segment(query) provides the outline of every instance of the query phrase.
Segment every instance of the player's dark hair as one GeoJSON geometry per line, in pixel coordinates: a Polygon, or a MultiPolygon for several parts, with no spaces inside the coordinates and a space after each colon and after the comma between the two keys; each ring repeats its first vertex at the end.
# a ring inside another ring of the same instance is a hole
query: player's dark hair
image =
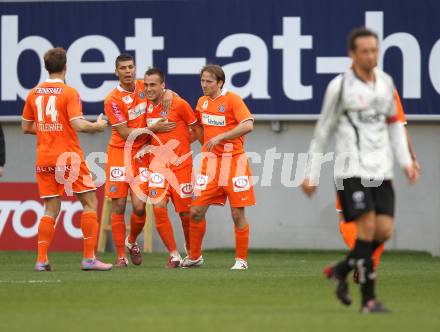
{"type": "Polygon", "coordinates": [[[115,68],[117,69],[120,62],[127,61],[133,61],[133,63],[135,63],[134,58],[132,55],[126,53],[122,53],[116,58],[115,63],[115,68]]]}
{"type": "Polygon", "coordinates": [[[49,74],[62,72],[64,69],[67,61],[66,50],[61,47],[57,47],[55,48],[49,49],[44,55],[44,61],[45,67],[49,74]]]}
{"type": "Polygon", "coordinates": [[[217,82],[222,81],[223,83],[221,87],[223,87],[223,86],[225,82],[225,74],[221,66],[214,64],[208,64],[201,69],[200,75],[203,75],[204,72],[207,72],[214,76],[217,82]]]}
{"type": "Polygon", "coordinates": [[[356,40],[361,37],[372,37],[376,38],[377,41],[378,39],[378,35],[374,32],[372,30],[368,29],[365,27],[357,27],[350,32],[347,39],[347,46],[349,50],[354,51],[355,51],[357,46],[356,44],[356,40]]]}
{"type": "Polygon", "coordinates": [[[146,76],[157,75],[160,77],[161,82],[162,84],[165,80],[165,76],[164,72],[160,69],[155,67],[150,67],[145,73],[146,76]]]}

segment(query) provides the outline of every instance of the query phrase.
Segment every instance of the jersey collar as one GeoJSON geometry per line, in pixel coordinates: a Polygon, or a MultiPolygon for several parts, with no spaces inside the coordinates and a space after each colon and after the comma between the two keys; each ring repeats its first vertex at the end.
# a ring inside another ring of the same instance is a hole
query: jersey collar
{"type": "Polygon", "coordinates": [[[64,83],[63,80],[59,79],[48,79],[44,81],[47,83],[64,83]]]}

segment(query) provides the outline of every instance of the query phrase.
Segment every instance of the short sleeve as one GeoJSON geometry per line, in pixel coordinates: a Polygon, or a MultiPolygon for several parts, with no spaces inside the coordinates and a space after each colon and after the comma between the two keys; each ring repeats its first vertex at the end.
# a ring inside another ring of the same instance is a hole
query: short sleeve
{"type": "Polygon", "coordinates": [[[235,120],[239,123],[249,119],[254,120],[254,119],[248,108],[242,99],[242,98],[237,95],[233,94],[231,96],[231,105],[235,120]]]}
{"type": "Polygon", "coordinates": [[[120,104],[115,100],[111,98],[105,101],[104,106],[104,110],[107,117],[109,121],[112,126],[120,124],[127,122],[127,117],[125,116],[120,104]]]}
{"type": "Polygon", "coordinates": [[[73,119],[83,118],[82,106],[82,102],[78,93],[75,89],[69,89],[67,96],[67,113],[69,120],[75,120],[73,119]]]}
{"type": "Polygon", "coordinates": [[[189,104],[185,100],[181,99],[179,101],[179,107],[181,116],[183,120],[187,125],[191,125],[197,122],[196,114],[195,113],[189,104]]]}
{"type": "Polygon", "coordinates": [[[22,115],[22,119],[26,121],[35,121],[35,118],[34,113],[31,106],[33,101],[33,92],[31,91],[28,95],[24,106],[22,115]]]}

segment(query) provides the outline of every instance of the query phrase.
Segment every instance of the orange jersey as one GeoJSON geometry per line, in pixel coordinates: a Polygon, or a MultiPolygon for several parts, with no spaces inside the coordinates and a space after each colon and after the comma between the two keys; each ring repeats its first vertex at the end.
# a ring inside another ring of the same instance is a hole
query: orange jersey
{"type": "MultiPolygon", "coordinates": [[[[159,120],[163,118],[167,118],[169,122],[173,122],[176,123],[176,128],[169,132],[157,133],[153,136],[151,144],[156,146],[165,145],[171,140],[175,140],[180,143],[172,150],[175,152],[170,154],[168,162],[170,162],[169,168],[172,170],[185,167],[192,164],[191,150],[190,145],[190,132],[188,126],[196,123],[197,119],[193,110],[189,104],[183,99],[177,96],[173,96],[172,103],[168,112],[164,112],[162,103],[156,106],[149,102],[147,110],[147,123],[149,127],[154,124],[159,120]],[[178,159],[183,156],[182,160],[178,159]]],[[[149,153],[150,163],[154,158],[154,154],[149,153]]]]}
{"type": "MultiPolygon", "coordinates": [[[[119,85],[110,92],[105,99],[104,104],[104,110],[112,127],[112,133],[109,146],[124,148],[126,140],[120,136],[114,127],[121,124],[126,123],[129,128],[144,128],[146,123],[146,114],[147,100],[144,91],[144,84],[142,80],[137,80],[135,86],[135,90],[131,92],[125,90],[121,87],[119,85]]],[[[145,138],[136,139],[132,147],[138,147],[146,142],[145,138]]]]}
{"type": "MultiPolygon", "coordinates": [[[[236,94],[223,89],[221,95],[214,99],[207,96],[199,98],[196,108],[198,118],[204,129],[204,144],[212,138],[220,134],[231,130],[244,121],[250,119],[254,120],[252,115],[242,99],[236,94]]],[[[215,146],[212,152],[220,157],[225,152],[231,153],[233,155],[244,153],[244,136],[237,138],[223,141],[219,144],[215,146]],[[232,144],[232,152],[229,148],[225,151],[225,144],[232,144]]],[[[206,152],[205,146],[201,150],[206,152]]]]}
{"type": "Polygon", "coordinates": [[[396,108],[396,116],[398,121],[404,124],[406,124],[407,123],[405,114],[403,108],[400,98],[400,97],[396,89],[394,91],[394,100],[396,108]]]}
{"type": "Polygon", "coordinates": [[[73,152],[78,154],[82,160],[83,156],[78,137],[76,132],[69,121],[79,118],[83,118],[81,99],[77,91],[73,88],[67,85],[61,79],[48,79],[31,90],[26,100],[22,116],[22,120],[35,122],[36,127],[37,147],[37,157],[36,162],[37,166],[55,166],[60,155],[65,152],[73,152]]]}

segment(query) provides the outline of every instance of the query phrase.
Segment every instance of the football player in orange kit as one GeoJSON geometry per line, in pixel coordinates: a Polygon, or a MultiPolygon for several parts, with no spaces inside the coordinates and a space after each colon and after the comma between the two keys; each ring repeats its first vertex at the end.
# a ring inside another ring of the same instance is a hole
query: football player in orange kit
{"type": "Polygon", "coordinates": [[[66,51],[61,48],[55,48],[47,51],[44,56],[45,67],[49,74],[49,79],[33,88],[28,95],[24,108],[22,118],[22,128],[24,133],[36,135],[37,141],[36,175],[40,196],[44,201],[45,207],[44,216],[39,220],[38,233],[38,254],[35,271],[52,271],[48,258],[48,249],[53,238],[55,227],[55,223],[60,211],[61,201],[60,197],[66,192],[70,195],[74,192],[84,208],[81,218],[81,228],[83,233],[84,245],[83,259],[81,266],[83,270],[89,270],[102,271],[111,269],[113,265],[102,262],[95,257],[95,250],[99,226],[97,215],[97,199],[95,193],[96,189],[83,155],[77,135],[77,131],[90,133],[103,132],[107,125],[101,114],[96,122],[92,123],[84,119],[81,100],[77,91],[64,83],[67,67],[66,51]]]}
{"type": "Polygon", "coordinates": [[[204,95],[198,101],[196,109],[199,120],[202,125],[204,133],[202,152],[204,156],[200,170],[195,179],[194,192],[194,197],[190,213],[190,256],[184,259],[182,266],[186,268],[201,266],[204,261],[201,254],[202,242],[206,227],[205,214],[211,204],[224,205],[228,197],[231,208],[231,213],[235,228],[235,242],[236,246],[235,263],[231,269],[236,270],[244,270],[248,268],[247,260],[249,236],[249,226],[245,214],[245,207],[254,205],[255,201],[250,168],[244,149],[244,136],[253,130],[253,117],[246,105],[240,97],[224,88],[225,76],[223,69],[217,65],[207,65],[201,69],[201,84],[204,95]]]}
{"type": "MultiPolygon", "coordinates": [[[[145,222],[145,201],[131,190],[132,212],[130,222],[130,234],[126,239],[125,210],[127,197],[130,187],[137,183],[141,183],[140,189],[146,192],[149,179],[149,172],[146,163],[139,163],[135,156],[138,151],[147,141],[147,134],[137,135],[135,130],[146,127],[146,115],[147,101],[144,90],[144,84],[142,80],[136,80],[136,69],[134,58],[128,54],[120,54],[115,61],[115,72],[119,79],[119,83],[104,100],[104,110],[112,126],[112,133],[108,148],[107,176],[106,185],[106,195],[112,199],[112,211],[111,218],[112,234],[118,257],[114,267],[127,267],[128,263],[126,256],[124,245],[127,246],[133,264],[137,265],[141,264],[142,260],[140,249],[136,241],[137,236],[141,233],[145,222]],[[124,160],[124,153],[126,149],[131,165],[127,165],[124,160]],[[134,140],[129,138],[135,136],[134,140]]],[[[152,133],[173,130],[176,124],[159,121],[150,128],[152,133]]],[[[168,90],[163,97],[168,106],[172,98],[172,93],[168,90]]]]}
{"type": "MultiPolygon", "coordinates": [[[[339,229],[345,243],[349,248],[349,249],[353,249],[357,237],[356,224],[352,222],[346,222],[342,212],[342,206],[337,195],[336,200],[336,210],[339,216],[339,229]]],[[[394,90],[394,100],[396,107],[396,114],[399,122],[406,125],[406,118],[400,98],[397,90],[394,90]]],[[[384,243],[379,244],[373,243],[373,253],[372,258],[375,271],[378,267],[382,254],[384,250],[384,243]]],[[[408,145],[412,160],[415,168],[418,173],[420,172],[420,166],[417,160],[408,132],[406,132],[408,141],[408,145]]],[[[355,283],[358,283],[359,275],[357,271],[354,271],[353,278],[355,283]]]]}
{"type": "Polygon", "coordinates": [[[163,242],[169,253],[167,268],[178,268],[181,264],[181,257],[177,249],[172,226],[168,216],[167,205],[170,198],[181,219],[185,238],[187,253],[189,249],[189,214],[192,197],[192,174],[191,137],[201,139],[201,127],[197,124],[197,119],[191,106],[183,99],[177,96],[173,97],[172,103],[168,111],[164,110],[162,100],[165,87],[165,78],[163,72],[157,68],[151,68],[145,72],[144,81],[146,95],[150,102],[147,111],[147,123],[149,127],[162,119],[176,124],[176,128],[169,132],[159,133],[152,137],[152,151],[148,154],[149,162],[150,177],[148,186],[150,199],[153,203],[153,208],[157,230],[163,242]]]}

